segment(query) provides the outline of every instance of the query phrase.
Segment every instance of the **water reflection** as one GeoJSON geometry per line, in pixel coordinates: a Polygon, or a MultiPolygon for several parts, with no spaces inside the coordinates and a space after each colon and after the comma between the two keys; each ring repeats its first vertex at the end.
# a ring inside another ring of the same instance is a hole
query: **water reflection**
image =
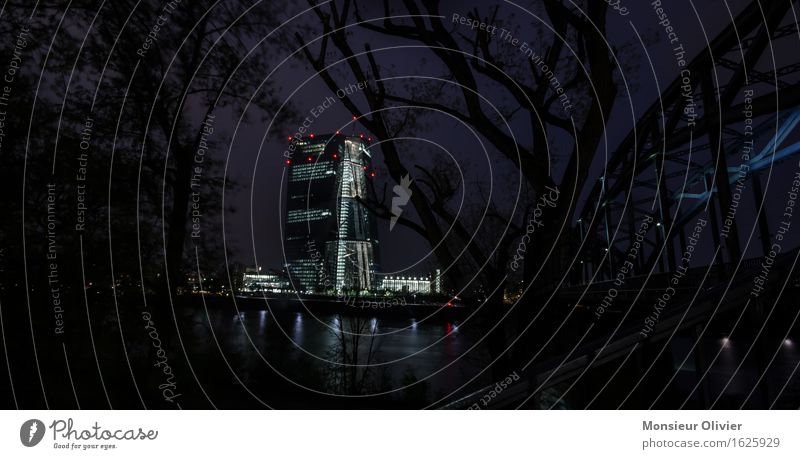
{"type": "Polygon", "coordinates": [[[266,329],[267,317],[267,312],[266,310],[262,310],[258,312],[259,316],[259,326],[258,330],[259,334],[263,334],[264,333],[266,329]]]}
{"type": "Polygon", "coordinates": [[[303,314],[299,312],[296,313],[293,330],[293,341],[299,346],[303,346],[304,338],[305,333],[303,325],[303,314]]]}
{"type": "Polygon", "coordinates": [[[186,331],[193,343],[192,350],[202,357],[206,353],[224,352],[226,356],[233,356],[245,366],[241,371],[250,372],[266,366],[265,361],[280,368],[287,378],[294,380],[298,371],[313,372],[337,363],[335,347],[341,344],[341,333],[351,334],[361,327],[358,346],[371,355],[369,365],[377,367],[375,371],[391,379],[393,387],[398,387],[410,372],[415,380],[428,379],[430,391],[445,392],[457,388],[464,380],[465,375],[474,374],[481,369],[475,365],[474,355],[483,349],[478,345],[469,357],[459,360],[474,344],[467,336],[459,332],[459,324],[455,322],[419,321],[415,318],[358,318],[331,314],[312,316],[303,312],[283,313],[264,310],[243,312],[232,316],[221,311],[208,310],[208,321],[204,312],[189,313],[185,323],[205,323],[213,328],[220,343],[220,349],[209,345],[206,327],[191,327],[186,331]]]}

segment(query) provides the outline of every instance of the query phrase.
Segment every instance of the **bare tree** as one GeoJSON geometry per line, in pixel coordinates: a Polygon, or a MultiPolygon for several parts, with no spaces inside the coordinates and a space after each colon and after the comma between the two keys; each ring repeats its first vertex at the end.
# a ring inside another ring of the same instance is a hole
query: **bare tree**
{"type": "Polygon", "coordinates": [[[335,344],[331,347],[328,356],[333,362],[329,364],[326,370],[326,383],[328,388],[339,394],[356,395],[364,394],[375,390],[380,376],[379,371],[373,366],[377,361],[378,348],[377,337],[377,319],[358,315],[347,318],[337,314],[334,318],[334,327],[331,332],[335,338],[335,344]]]}
{"type": "MultiPolygon", "coordinates": [[[[271,85],[261,85],[265,69],[272,65],[270,41],[261,42],[279,23],[280,2],[266,2],[255,6],[246,1],[207,2],[107,1],[95,34],[90,35],[91,45],[86,53],[86,72],[103,72],[102,104],[125,104],[118,144],[139,156],[145,172],[159,178],[157,190],[146,190],[145,202],[149,207],[155,228],[165,228],[164,253],[168,280],[173,288],[182,283],[193,198],[193,193],[202,193],[205,234],[213,233],[214,216],[220,212],[220,192],[224,177],[217,171],[229,137],[220,128],[221,115],[230,109],[235,115],[268,117],[277,106],[271,85]],[[200,159],[204,161],[201,174],[196,174],[200,159]],[[205,148],[208,153],[198,160],[198,152],[205,148]],[[149,194],[162,188],[164,193],[149,194]]],[[[220,238],[208,237],[194,241],[201,246],[216,244],[220,238]]]]}
{"type": "MultiPolygon", "coordinates": [[[[534,55],[521,53],[518,44],[507,43],[505,35],[450,23],[438,0],[403,1],[400,8],[385,0],[382,13],[368,19],[361,12],[368,6],[350,1],[334,2],[314,8],[323,30],[314,47],[305,45],[310,39],[298,31],[296,37],[306,59],[332,92],[343,85],[343,78],[371,82],[362,95],[366,106],[356,97],[344,97],[344,104],[359,122],[381,140],[381,148],[390,176],[397,182],[413,170],[420,178],[411,183],[411,199],[417,219],[401,218],[400,222],[427,239],[441,264],[449,267],[448,280],[458,286],[473,268],[482,266],[480,282],[493,288],[488,289],[488,324],[490,346],[497,357],[505,350],[507,339],[499,318],[512,243],[522,236],[539,198],[554,189],[561,190],[558,206],[545,206],[541,219],[551,222],[528,240],[523,273],[525,284],[530,285],[552,247],[555,251],[536,280],[539,288],[546,287],[563,271],[563,254],[570,241],[561,231],[560,223],[570,218],[587,177],[617,94],[615,52],[605,41],[606,3],[586,2],[582,6],[570,1],[544,0],[538,17],[545,17],[541,23],[521,10],[509,11],[496,6],[469,12],[465,17],[504,29],[511,37],[537,44],[534,55]],[[447,114],[471,127],[522,174],[524,194],[520,210],[512,213],[485,200],[486,216],[508,231],[494,231],[500,240],[490,246],[475,240],[475,221],[456,217],[447,203],[454,194],[447,178],[418,164],[412,165],[402,159],[400,144],[392,140],[403,130],[413,130],[406,119],[397,119],[386,108],[399,106],[418,107],[447,114]],[[389,66],[382,63],[367,39],[356,39],[370,34],[421,45],[426,50],[425,59],[432,55],[434,61],[426,67],[441,70],[441,79],[456,83],[447,87],[416,84],[410,89],[385,81],[389,66]],[[498,121],[502,115],[529,122],[529,139],[508,133],[498,121]],[[481,96],[489,86],[491,93],[509,97],[498,113],[491,112],[481,96]],[[560,177],[551,167],[553,150],[565,151],[560,177]],[[536,42],[523,34],[538,30],[536,42]],[[455,240],[444,241],[447,230],[451,229],[455,240]],[[457,254],[466,247],[468,261],[457,254]],[[350,33],[356,28],[365,34],[350,33]],[[331,66],[341,58],[341,66],[331,66]]],[[[380,215],[389,216],[387,202],[379,197],[371,205],[380,215]]],[[[535,308],[525,308],[530,315],[535,308]]]]}

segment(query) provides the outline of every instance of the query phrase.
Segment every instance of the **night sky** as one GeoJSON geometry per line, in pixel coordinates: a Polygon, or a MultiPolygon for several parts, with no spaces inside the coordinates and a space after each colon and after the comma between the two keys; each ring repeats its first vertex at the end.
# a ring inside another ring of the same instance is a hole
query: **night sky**
{"type": "MultiPolygon", "coordinates": [[[[226,201],[238,211],[226,215],[226,234],[235,250],[235,259],[250,264],[257,258],[260,266],[278,269],[283,263],[280,241],[280,208],[283,167],[282,158],[288,132],[268,131],[268,122],[240,124],[233,142],[228,170],[229,176],[244,186],[241,190],[226,194],[226,201]]],[[[619,48],[627,47],[620,58],[631,68],[624,76],[630,92],[621,92],[606,131],[606,144],[610,150],[632,129],[632,120],[656,100],[659,88],[663,88],[679,75],[666,40],[658,38],[661,27],[657,24],[652,9],[636,6],[626,18],[609,14],[609,43],[619,48]],[[647,43],[647,53],[643,53],[635,32],[647,43]]],[[[423,140],[402,142],[405,151],[420,161],[449,161],[454,168],[453,158],[465,172],[470,188],[480,182],[489,190],[488,179],[493,179],[494,198],[501,203],[513,202],[519,184],[513,174],[491,149],[485,157],[478,138],[453,119],[434,113],[425,132],[415,133],[423,140]],[[446,150],[430,149],[427,141],[434,142],[446,150]],[[496,166],[490,177],[483,173],[490,165],[496,166]]],[[[412,41],[380,36],[360,28],[353,28],[353,45],[357,52],[368,42],[374,50],[378,62],[401,81],[410,82],[418,75],[441,76],[444,70],[432,53],[412,41]],[[404,46],[417,46],[410,49],[397,48],[404,46]]],[[[277,68],[265,69],[264,76],[276,85],[287,107],[304,116],[332,93],[305,63],[295,55],[277,68]]],[[[669,17],[678,31],[688,56],[693,56],[706,45],[706,37],[713,37],[730,19],[722,1],[695,2],[669,17]]],[[[409,229],[399,227],[390,233],[386,221],[382,220],[380,228],[383,268],[388,271],[404,270],[428,255],[428,244],[409,229]]],[[[339,99],[314,122],[311,132],[367,133],[362,126],[351,122],[351,116],[339,99]]],[[[537,20],[513,5],[501,3],[499,17],[512,26],[536,26],[537,20]]],[[[464,15],[477,6],[482,16],[490,10],[480,2],[443,2],[441,13],[450,19],[453,13],[464,15]]],[[[563,175],[564,164],[561,138],[549,139],[555,176],[563,175]]],[[[511,104],[507,93],[495,85],[483,84],[482,95],[499,106],[511,104]]],[[[517,117],[511,125],[515,135],[528,145],[530,137],[526,128],[528,120],[517,117]]],[[[600,176],[606,156],[600,151],[592,168],[594,177],[600,176]]],[[[384,172],[376,178],[379,190],[387,182],[389,191],[395,183],[384,172]]],[[[376,167],[381,173],[382,163],[379,148],[373,148],[376,167]]],[[[366,18],[382,16],[382,10],[365,10],[361,14],[366,18]]],[[[746,2],[727,2],[735,15],[746,2]]],[[[535,3],[530,10],[534,15],[541,14],[541,7],[535,3]]],[[[314,29],[304,29],[304,37],[315,37],[314,29]]],[[[285,16],[293,17],[302,8],[294,7],[285,16]]],[[[295,49],[275,58],[276,65],[295,49]]],[[[469,33],[468,27],[460,26],[454,32],[469,33]]],[[[535,43],[524,31],[520,38],[535,43]]],[[[588,185],[582,194],[582,202],[588,192],[588,185]]],[[[231,133],[235,124],[231,121],[228,128],[231,133]]],[[[527,34],[533,36],[533,28],[529,28],[527,34]]],[[[285,110],[276,117],[287,116],[285,110]]]]}

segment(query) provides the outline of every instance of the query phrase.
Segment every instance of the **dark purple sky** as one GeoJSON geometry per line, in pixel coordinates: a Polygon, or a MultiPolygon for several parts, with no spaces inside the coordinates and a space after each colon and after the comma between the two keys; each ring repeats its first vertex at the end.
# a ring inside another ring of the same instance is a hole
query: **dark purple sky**
{"type": "MultiPolygon", "coordinates": [[[[261,150],[259,148],[269,123],[259,123],[254,116],[253,122],[240,126],[233,144],[229,175],[243,185],[242,189],[226,195],[226,200],[239,210],[226,216],[226,235],[236,253],[235,259],[250,264],[257,258],[260,266],[278,269],[283,263],[280,239],[280,203],[283,198],[281,184],[284,168],[282,156],[289,132],[269,132],[261,150]],[[255,241],[251,241],[251,226],[255,241]]],[[[648,46],[649,59],[636,44],[627,57],[634,70],[624,76],[635,92],[621,95],[608,124],[608,146],[613,149],[632,127],[631,103],[636,113],[642,113],[655,99],[659,91],[652,77],[651,63],[662,89],[679,73],[667,41],[660,35],[658,40],[648,46]]],[[[665,2],[671,20],[690,58],[706,45],[705,35],[712,39],[730,20],[722,0],[696,1],[681,0],[665,2]]],[[[419,137],[441,144],[467,173],[466,192],[472,193],[481,176],[485,179],[486,163],[499,157],[492,151],[487,159],[473,136],[452,120],[435,115],[430,120],[429,129],[419,133],[419,137]]],[[[442,75],[443,71],[428,49],[407,50],[380,49],[384,47],[418,44],[412,41],[380,37],[362,30],[354,29],[351,41],[356,52],[363,49],[363,43],[370,42],[380,64],[388,69],[386,73],[408,78],[411,84],[415,75],[442,75]]],[[[283,97],[303,117],[332,93],[299,59],[292,59],[274,73],[273,79],[283,97]]],[[[384,221],[380,230],[384,270],[392,271],[406,268],[424,258],[429,249],[426,243],[409,230],[399,227],[390,233],[384,221]]],[[[638,41],[628,20],[633,23],[640,34],[647,39],[662,31],[648,2],[623,2],[632,13],[625,18],[609,12],[609,41],[616,46],[638,41]]],[[[344,132],[367,133],[362,126],[350,124],[351,115],[338,100],[313,123],[312,132],[332,132],[348,124],[344,132]]],[[[538,22],[511,4],[502,6],[507,21],[522,27],[521,38],[532,42],[538,22]]],[[[517,184],[503,183],[508,180],[498,159],[493,179],[497,192],[495,199],[512,200],[517,184]]],[[[454,12],[465,16],[475,2],[454,2],[445,2],[440,11],[449,19],[454,12]]],[[[421,141],[410,141],[403,144],[409,155],[436,155],[421,141]]],[[[498,88],[487,85],[483,95],[499,104],[508,104],[508,97],[498,88]]],[[[519,120],[511,125],[517,136],[527,139],[526,120],[519,120]]],[[[601,150],[592,167],[598,177],[606,158],[601,150]]],[[[376,178],[380,188],[388,178],[388,190],[395,184],[385,173],[376,178]]],[[[543,14],[537,2],[525,2],[535,14],[543,14]]],[[[735,14],[746,1],[728,1],[735,14]]],[[[423,263],[410,272],[426,272],[430,265],[423,263]]],[[[365,17],[381,15],[382,11],[361,11],[365,17]]],[[[381,170],[380,152],[376,151],[376,169],[381,170]]],[[[557,177],[564,161],[554,163],[557,177]]],[[[432,160],[448,161],[446,153],[432,160]]],[[[287,17],[301,10],[297,6],[287,17]]],[[[304,36],[313,37],[313,32],[306,31],[304,36]]],[[[283,55],[275,58],[276,64],[283,59],[283,55]]],[[[265,68],[264,77],[273,70],[265,68]]],[[[488,10],[480,7],[482,16],[488,10]]]]}

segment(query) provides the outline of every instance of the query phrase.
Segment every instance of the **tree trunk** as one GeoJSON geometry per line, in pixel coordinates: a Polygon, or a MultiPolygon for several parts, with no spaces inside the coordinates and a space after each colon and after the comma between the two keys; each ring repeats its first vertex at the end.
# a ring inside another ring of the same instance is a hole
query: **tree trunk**
{"type": "Polygon", "coordinates": [[[183,251],[185,242],[187,218],[191,191],[191,156],[184,148],[178,147],[176,151],[176,172],[175,185],[173,189],[173,205],[170,212],[167,235],[166,259],[169,290],[174,293],[177,287],[185,285],[185,277],[183,273],[183,251]]]}

